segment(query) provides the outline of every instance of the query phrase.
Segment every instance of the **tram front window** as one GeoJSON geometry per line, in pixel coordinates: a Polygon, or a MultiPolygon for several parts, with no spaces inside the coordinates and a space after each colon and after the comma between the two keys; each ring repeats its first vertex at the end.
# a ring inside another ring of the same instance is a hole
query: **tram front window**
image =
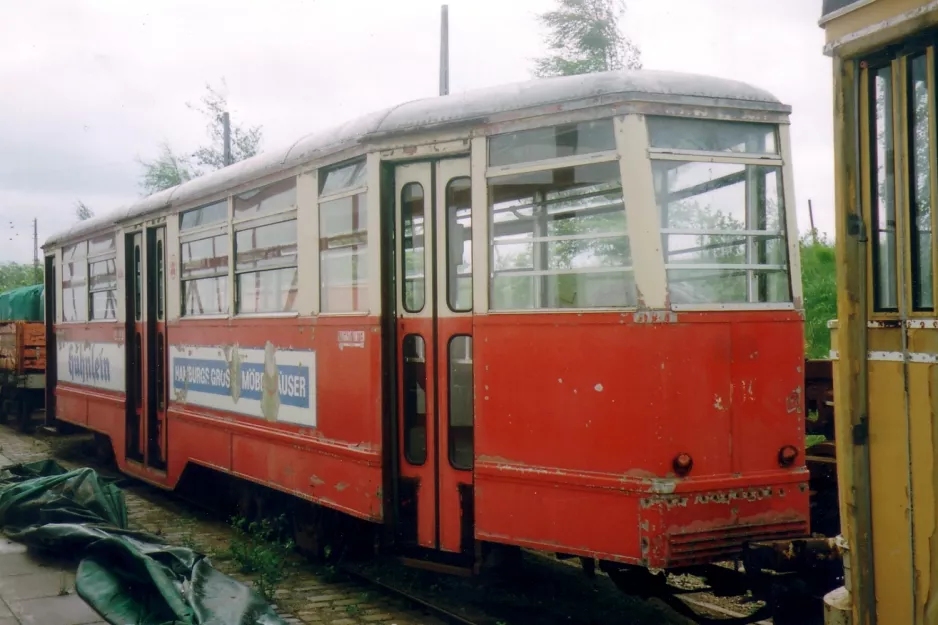
{"type": "Polygon", "coordinates": [[[673,118],[654,118],[649,121],[656,198],[661,222],[662,246],[672,304],[750,304],[791,302],[781,164],[778,157],[775,130],[772,125],[673,118]],[[712,162],[712,152],[725,152],[729,158],[743,162],[712,162]],[[748,154],[758,155],[767,165],[753,164],[748,154]]]}
{"type": "Polygon", "coordinates": [[[618,161],[560,168],[495,178],[490,181],[493,279],[491,285],[492,308],[497,310],[612,307],[635,306],[637,301],[618,161]]]}

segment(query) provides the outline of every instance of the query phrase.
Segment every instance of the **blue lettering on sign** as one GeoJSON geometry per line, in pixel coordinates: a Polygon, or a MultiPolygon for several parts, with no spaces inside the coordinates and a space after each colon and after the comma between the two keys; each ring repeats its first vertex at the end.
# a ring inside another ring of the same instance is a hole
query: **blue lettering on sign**
{"type": "Polygon", "coordinates": [[[68,369],[70,378],[82,383],[95,382],[109,382],[111,378],[110,358],[104,355],[104,347],[99,347],[96,352],[94,345],[87,349],[81,345],[70,345],[68,355],[68,369]]]}
{"type": "MultiPolygon", "coordinates": [[[[175,358],[173,362],[173,388],[222,396],[231,396],[230,371],[226,361],[188,358],[175,358]]],[[[309,408],[310,404],[309,391],[309,366],[278,365],[279,377],[279,392],[281,405],[309,408]]],[[[262,363],[240,363],[240,398],[260,401],[262,397],[264,367],[262,363]]]]}

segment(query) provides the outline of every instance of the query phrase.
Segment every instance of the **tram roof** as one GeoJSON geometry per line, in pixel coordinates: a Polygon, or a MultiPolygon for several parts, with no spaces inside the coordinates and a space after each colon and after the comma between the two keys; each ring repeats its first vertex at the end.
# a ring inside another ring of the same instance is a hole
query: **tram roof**
{"type": "Polygon", "coordinates": [[[841,13],[862,5],[869,4],[871,0],[823,0],[822,5],[822,15],[821,20],[822,22],[836,13],[841,13]]]}
{"type": "Polygon", "coordinates": [[[77,239],[121,222],[206,198],[218,193],[330,155],[368,141],[441,129],[488,123],[494,116],[552,105],[558,106],[554,112],[581,107],[584,100],[591,100],[595,104],[605,102],[649,101],[677,104],[701,104],[789,113],[791,109],[765,90],[739,81],[704,75],[664,71],[640,70],[621,70],[571,76],[543,78],[411,101],[360,117],[324,130],[304,135],[288,146],[271,150],[146,197],[107,214],[80,222],[50,237],[43,244],[44,248],[69,240],[77,239]]]}

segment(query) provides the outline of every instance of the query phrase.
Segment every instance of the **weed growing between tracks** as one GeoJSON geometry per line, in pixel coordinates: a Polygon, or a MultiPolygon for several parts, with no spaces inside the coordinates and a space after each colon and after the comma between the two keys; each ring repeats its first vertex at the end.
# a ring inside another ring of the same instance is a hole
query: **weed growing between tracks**
{"type": "Polygon", "coordinates": [[[284,539],[285,516],[281,515],[273,520],[250,521],[238,515],[232,518],[230,524],[234,532],[228,548],[217,554],[217,558],[232,558],[238,565],[242,573],[255,575],[253,582],[255,589],[268,601],[273,601],[276,591],[292,572],[289,557],[295,547],[291,538],[284,539]]]}

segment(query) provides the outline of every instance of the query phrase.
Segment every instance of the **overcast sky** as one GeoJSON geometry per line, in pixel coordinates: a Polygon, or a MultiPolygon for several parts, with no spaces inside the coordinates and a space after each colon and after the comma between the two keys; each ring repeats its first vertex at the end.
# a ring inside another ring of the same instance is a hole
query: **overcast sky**
{"type": "MultiPolygon", "coordinates": [[[[206,83],[226,79],[233,120],[264,126],[264,147],[280,146],[305,133],[403,101],[436,95],[438,84],[439,0],[124,0],[33,0],[6,4],[0,26],[0,261],[30,262],[32,258],[32,218],[38,217],[39,241],[76,221],[74,204],[81,199],[100,215],[140,196],[138,157],[151,158],[162,140],[181,151],[190,151],[205,140],[204,119],[184,105],[199,100],[206,83]]],[[[640,48],[645,68],[706,73],[750,82],[766,89],[793,107],[794,168],[800,230],[808,229],[807,201],[812,198],[818,229],[833,231],[831,62],[822,54],[823,32],[819,26],[820,0],[630,0],[623,28],[640,48]]],[[[531,78],[533,59],[544,53],[543,36],[535,15],[552,7],[554,0],[450,0],[451,92],[531,78]]]]}

